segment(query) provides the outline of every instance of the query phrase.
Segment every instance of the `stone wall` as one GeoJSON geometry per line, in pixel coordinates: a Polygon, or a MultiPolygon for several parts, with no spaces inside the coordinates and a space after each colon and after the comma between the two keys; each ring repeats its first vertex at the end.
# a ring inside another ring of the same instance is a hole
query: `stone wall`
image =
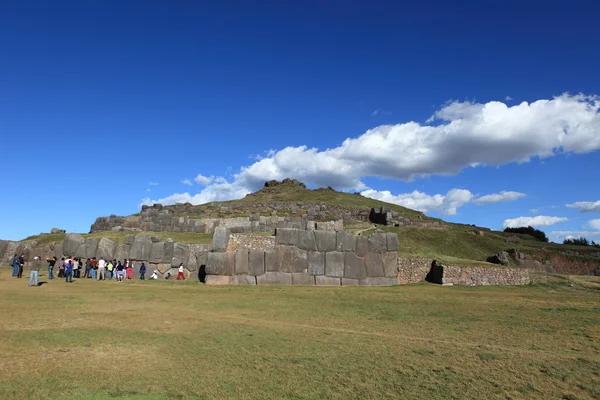
{"type": "Polygon", "coordinates": [[[228,242],[227,251],[234,251],[238,249],[238,248],[243,249],[252,250],[271,251],[274,249],[276,242],[276,236],[264,236],[248,234],[231,234],[228,242]]]}
{"type": "Polygon", "coordinates": [[[447,225],[437,221],[413,220],[404,217],[397,212],[385,207],[381,207],[377,208],[372,208],[369,214],[369,221],[376,224],[397,227],[410,227],[428,229],[442,230],[447,229],[447,225]]]}
{"type": "MultiPolygon", "coordinates": [[[[489,285],[523,285],[531,283],[530,271],[527,269],[503,267],[471,266],[444,265],[441,274],[442,279],[440,283],[450,285],[464,285],[468,286],[489,285]]],[[[432,259],[398,259],[399,271],[399,282],[403,284],[416,283],[424,281],[431,268],[432,259]]]]}
{"type": "Polygon", "coordinates": [[[206,284],[264,284],[348,286],[361,285],[392,285],[398,283],[398,266],[397,262],[398,238],[396,234],[377,231],[371,237],[356,236],[346,232],[319,231],[292,229],[277,229],[273,250],[253,250],[237,247],[235,251],[226,251],[229,246],[230,236],[225,228],[217,227],[213,242],[213,251],[209,253],[206,268],[206,284]]]}

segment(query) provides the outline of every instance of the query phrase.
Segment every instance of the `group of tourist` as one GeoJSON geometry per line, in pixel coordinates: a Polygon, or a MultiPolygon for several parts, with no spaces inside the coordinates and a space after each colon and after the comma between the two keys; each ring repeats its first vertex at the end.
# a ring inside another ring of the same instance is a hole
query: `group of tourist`
{"type": "MultiPolygon", "coordinates": [[[[97,280],[114,280],[121,282],[134,279],[133,272],[133,262],[126,259],[122,262],[115,259],[106,261],[103,257],[98,260],[94,257],[84,261],[80,258],[63,257],[59,262],[55,256],[46,260],[48,269],[48,280],[54,280],[54,268],[58,265],[58,271],[57,278],[64,278],[66,282],[72,283],[74,278],[85,278],[97,280]]],[[[33,261],[28,263],[30,273],[29,286],[38,286],[39,282],[39,271],[41,268],[41,259],[36,256],[33,261]]],[[[25,264],[24,255],[18,256],[15,254],[11,263],[13,270],[12,277],[21,278],[25,264]]],[[[139,280],[145,280],[147,269],[146,265],[142,262],[139,268],[139,280]]],[[[182,262],[179,266],[176,280],[185,280],[184,267],[182,262]]],[[[154,280],[159,279],[159,271],[155,270],[149,279],[154,280]]],[[[170,279],[172,275],[168,272],[164,279],[170,279]]]]}

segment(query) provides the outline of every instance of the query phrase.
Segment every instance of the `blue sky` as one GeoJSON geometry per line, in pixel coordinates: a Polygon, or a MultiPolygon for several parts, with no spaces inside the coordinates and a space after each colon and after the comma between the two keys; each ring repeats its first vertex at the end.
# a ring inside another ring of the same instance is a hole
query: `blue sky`
{"type": "Polygon", "coordinates": [[[460,6],[446,2],[307,1],[293,5],[288,2],[218,2],[209,6],[198,2],[44,2],[8,0],[0,3],[0,126],[4,163],[0,189],[0,239],[18,239],[57,227],[85,233],[97,216],[135,214],[142,203],[236,199],[258,188],[264,180],[297,177],[314,187],[328,185],[413,207],[454,222],[472,223],[498,229],[510,224],[532,223],[556,240],[583,233],[590,239],[600,239],[600,190],[597,177],[600,160],[600,92],[598,39],[595,28],[600,7],[596,2],[462,2],[460,6]]]}

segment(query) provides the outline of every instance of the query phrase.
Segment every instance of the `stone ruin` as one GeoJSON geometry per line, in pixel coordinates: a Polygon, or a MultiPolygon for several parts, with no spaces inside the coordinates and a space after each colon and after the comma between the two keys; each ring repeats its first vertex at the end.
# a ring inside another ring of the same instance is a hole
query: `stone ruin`
{"type": "Polygon", "coordinates": [[[394,227],[413,227],[417,228],[441,230],[447,229],[446,225],[438,221],[431,221],[419,219],[420,220],[412,220],[404,217],[399,213],[387,207],[380,207],[378,208],[371,208],[369,215],[369,221],[376,224],[394,227]]]}

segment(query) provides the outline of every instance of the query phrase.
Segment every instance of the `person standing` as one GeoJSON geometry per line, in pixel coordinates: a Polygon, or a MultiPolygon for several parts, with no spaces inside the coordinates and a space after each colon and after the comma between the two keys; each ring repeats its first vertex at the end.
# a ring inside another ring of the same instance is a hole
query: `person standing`
{"type": "Polygon", "coordinates": [[[95,280],[96,278],[97,280],[97,265],[98,264],[94,265],[94,261],[93,258],[90,262],[91,266],[90,273],[90,277],[95,280]]]}
{"type": "Polygon", "coordinates": [[[92,266],[90,258],[89,257],[86,261],[85,266],[84,278],[90,278],[90,272],[92,268],[92,266]]]}
{"type": "Polygon", "coordinates": [[[79,258],[74,258],[73,261],[73,278],[78,278],[79,274],[79,258]]]}
{"type": "Polygon", "coordinates": [[[21,254],[19,258],[19,270],[18,268],[17,278],[21,278],[22,277],[24,265],[25,265],[24,254],[21,254]]]}
{"type": "Polygon", "coordinates": [[[48,265],[48,278],[49,280],[53,280],[54,279],[53,270],[55,265],[57,261],[57,257],[55,256],[50,259],[47,259],[48,265]]]}
{"type": "Polygon", "coordinates": [[[111,260],[110,261],[109,259],[107,267],[108,274],[110,274],[111,275],[107,278],[109,279],[113,279],[113,276],[114,266],[111,260]]]}
{"type": "Polygon", "coordinates": [[[124,264],[126,275],[126,279],[128,280],[133,279],[133,267],[131,259],[129,262],[126,258],[124,264]]]}
{"type": "Polygon", "coordinates": [[[178,269],[178,274],[176,278],[176,280],[180,280],[181,279],[185,280],[184,269],[183,263],[181,263],[178,269]]]}
{"type": "Polygon", "coordinates": [[[142,261],[142,263],[139,270],[140,278],[140,280],[145,280],[146,267],[144,263],[142,261]]]}
{"type": "Polygon", "coordinates": [[[71,259],[70,259],[66,261],[65,270],[65,281],[69,283],[72,283],[73,281],[73,275],[74,261],[71,259]]]}
{"type": "Polygon", "coordinates": [[[122,282],[123,280],[124,267],[119,260],[116,267],[117,271],[117,276],[118,282],[122,282]]]}
{"type": "Polygon", "coordinates": [[[33,262],[29,262],[28,265],[30,272],[30,277],[28,286],[32,286],[32,282],[35,282],[35,286],[37,287],[39,283],[39,271],[41,266],[41,262],[40,258],[36,256],[33,262]]]}
{"type": "Polygon", "coordinates": [[[13,268],[12,276],[15,277],[19,276],[18,275],[19,269],[19,259],[17,255],[18,254],[15,254],[11,262],[11,264],[13,268]]]}
{"type": "Polygon", "coordinates": [[[59,266],[58,278],[64,278],[65,276],[65,266],[66,268],[65,262],[65,258],[63,257],[62,256],[59,266]]]}
{"type": "Polygon", "coordinates": [[[101,259],[98,262],[98,280],[105,280],[105,274],[106,262],[103,258],[99,258],[101,259]]]}

